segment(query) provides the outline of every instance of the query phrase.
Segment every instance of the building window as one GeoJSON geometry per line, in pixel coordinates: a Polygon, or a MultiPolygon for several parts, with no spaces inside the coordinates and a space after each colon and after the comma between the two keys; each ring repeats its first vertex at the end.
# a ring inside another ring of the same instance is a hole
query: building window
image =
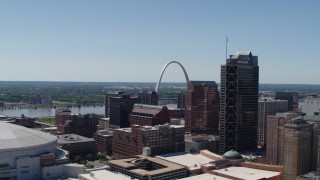
{"type": "Polygon", "coordinates": [[[29,170],[21,170],[21,174],[25,174],[29,173],[29,170]]]}

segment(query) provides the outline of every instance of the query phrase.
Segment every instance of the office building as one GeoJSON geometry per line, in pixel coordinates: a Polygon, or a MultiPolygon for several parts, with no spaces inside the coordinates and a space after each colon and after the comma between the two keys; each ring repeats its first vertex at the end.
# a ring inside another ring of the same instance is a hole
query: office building
{"type": "Polygon", "coordinates": [[[150,91],[143,91],[138,94],[138,103],[143,104],[154,105],[158,105],[158,95],[156,91],[148,92],[150,91]]]}
{"type": "Polygon", "coordinates": [[[235,55],[231,55],[227,60],[226,64],[221,66],[221,85],[220,118],[220,138],[219,153],[222,154],[225,152],[230,150],[245,151],[255,150],[257,146],[258,113],[258,102],[259,80],[259,74],[258,57],[252,55],[251,51],[240,51],[235,55]]]}
{"type": "Polygon", "coordinates": [[[145,180],[176,179],[187,177],[187,167],[161,159],[156,157],[151,157],[139,156],[135,158],[113,160],[109,161],[109,165],[112,171],[121,173],[129,176],[133,179],[145,180]]]}
{"type": "Polygon", "coordinates": [[[129,115],[132,111],[133,107],[133,105],[139,101],[140,100],[136,97],[132,97],[129,95],[127,95],[122,92],[118,92],[118,94],[116,95],[106,95],[105,104],[106,117],[108,118],[109,116],[110,120],[110,127],[113,128],[125,128],[130,126],[129,121],[129,115]]]}
{"type": "Polygon", "coordinates": [[[129,119],[130,125],[150,126],[160,125],[161,124],[162,125],[170,122],[169,112],[167,107],[165,106],[162,107],[153,105],[137,104],[135,104],[133,108],[132,112],[129,116],[129,119]]]}
{"type": "Polygon", "coordinates": [[[191,133],[196,132],[194,133],[202,132],[213,133],[218,132],[219,124],[219,100],[220,102],[218,88],[217,84],[213,81],[189,81],[187,86],[187,91],[185,95],[185,125],[186,133],[191,133]]]}
{"type": "Polygon", "coordinates": [[[113,156],[120,158],[131,157],[135,155],[139,155],[143,154],[152,156],[161,154],[177,152],[184,152],[185,147],[184,144],[184,127],[171,125],[166,124],[166,125],[149,126],[145,126],[133,125],[129,128],[116,129],[113,133],[112,148],[112,152],[113,156]]]}
{"type": "Polygon", "coordinates": [[[288,101],[286,100],[280,100],[262,99],[264,100],[259,100],[258,107],[259,112],[258,117],[258,141],[260,145],[265,145],[266,141],[266,130],[267,122],[266,120],[268,115],[275,115],[276,113],[283,112],[287,112],[288,106],[288,101]]]}
{"type": "Polygon", "coordinates": [[[98,117],[94,114],[87,114],[83,115],[77,114],[72,114],[70,110],[65,108],[60,108],[56,110],[56,123],[57,129],[60,134],[76,134],[82,136],[89,137],[87,138],[92,138],[94,133],[97,131],[97,126],[99,122],[99,121],[98,117]]]}
{"type": "Polygon", "coordinates": [[[283,165],[284,157],[284,145],[283,147],[284,141],[284,125],[289,122],[293,119],[299,116],[298,115],[297,113],[293,113],[287,112],[289,113],[276,113],[276,115],[267,116],[267,123],[266,144],[266,163],[276,165],[283,165]]]}
{"type": "Polygon", "coordinates": [[[298,111],[298,92],[276,92],[275,97],[275,99],[284,100],[288,100],[288,111],[296,111],[294,112],[298,111]]]}
{"type": "Polygon", "coordinates": [[[284,143],[284,161],[283,166],[284,170],[283,172],[284,176],[284,180],[294,179],[298,176],[305,174],[313,170],[313,165],[312,161],[313,155],[313,134],[314,126],[313,124],[309,124],[300,117],[299,117],[292,120],[291,122],[284,125],[285,130],[284,143]]]}

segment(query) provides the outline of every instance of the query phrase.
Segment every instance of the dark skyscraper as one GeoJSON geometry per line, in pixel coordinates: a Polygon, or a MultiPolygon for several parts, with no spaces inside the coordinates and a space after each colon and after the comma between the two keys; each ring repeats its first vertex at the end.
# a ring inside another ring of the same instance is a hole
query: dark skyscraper
{"type": "Polygon", "coordinates": [[[218,132],[219,122],[219,94],[217,84],[213,81],[189,81],[188,86],[187,92],[185,94],[185,128],[187,133],[200,133],[204,132],[211,133],[218,132]]]}
{"type": "Polygon", "coordinates": [[[222,154],[232,149],[240,152],[247,150],[255,150],[257,146],[258,111],[258,102],[259,80],[259,74],[258,57],[252,55],[251,51],[241,51],[231,56],[227,60],[226,64],[221,66],[221,85],[220,118],[220,136],[219,153],[222,154]]]}
{"type": "Polygon", "coordinates": [[[123,94],[123,92],[119,92],[117,96],[110,96],[106,98],[106,110],[106,114],[108,111],[109,115],[110,116],[105,115],[110,118],[110,125],[114,128],[123,128],[128,127],[130,126],[129,121],[129,115],[132,111],[133,107],[134,104],[138,102],[138,98],[136,97],[132,97],[129,95],[123,94]]]}
{"type": "Polygon", "coordinates": [[[153,91],[151,92],[145,91],[141,91],[143,92],[139,93],[138,97],[139,99],[139,103],[142,104],[157,105],[158,105],[158,96],[157,92],[153,91]]]}

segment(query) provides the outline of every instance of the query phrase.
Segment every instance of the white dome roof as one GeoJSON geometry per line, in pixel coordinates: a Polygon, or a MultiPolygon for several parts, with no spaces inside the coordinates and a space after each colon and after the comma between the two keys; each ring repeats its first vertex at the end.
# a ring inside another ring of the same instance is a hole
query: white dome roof
{"type": "Polygon", "coordinates": [[[3,152],[15,150],[31,149],[31,148],[35,149],[43,147],[46,147],[57,143],[57,139],[56,136],[39,131],[12,124],[8,123],[0,122],[0,152],[3,152]]]}

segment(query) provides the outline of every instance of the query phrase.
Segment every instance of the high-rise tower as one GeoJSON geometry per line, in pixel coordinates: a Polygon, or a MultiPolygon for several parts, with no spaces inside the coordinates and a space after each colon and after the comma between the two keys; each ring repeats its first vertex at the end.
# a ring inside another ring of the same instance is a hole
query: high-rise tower
{"type": "Polygon", "coordinates": [[[258,56],[253,56],[250,51],[241,51],[236,53],[236,55],[231,55],[227,60],[226,64],[221,66],[221,87],[220,110],[220,136],[219,153],[222,154],[232,149],[237,151],[252,150],[256,149],[257,145],[258,112],[258,100],[259,78],[258,56]]]}
{"type": "Polygon", "coordinates": [[[185,125],[186,133],[214,133],[218,132],[219,116],[219,96],[218,87],[215,81],[189,81],[188,85],[188,89],[185,95],[185,125]]]}

